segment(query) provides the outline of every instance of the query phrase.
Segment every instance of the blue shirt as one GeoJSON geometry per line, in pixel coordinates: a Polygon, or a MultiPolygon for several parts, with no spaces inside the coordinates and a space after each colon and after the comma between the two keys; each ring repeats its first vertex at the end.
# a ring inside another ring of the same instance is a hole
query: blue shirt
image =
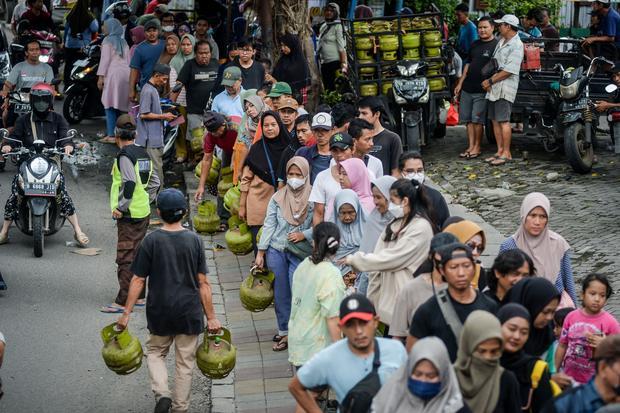
{"type": "Polygon", "coordinates": [[[600,30],[602,35],[614,37],[614,42],[616,46],[620,46],[620,15],[614,8],[610,7],[607,15],[602,18],[600,25],[600,30]]]}
{"type": "Polygon", "coordinates": [[[91,23],[89,27],[81,33],[81,36],[74,37],[71,32],[70,24],[65,24],[65,47],[70,48],[76,49],[80,49],[86,46],[91,42],[92,34],[97,32],[99,28],[99,24],[95,18],[91,23]]]}
{"type": "Polygon", "coordinates": [[[313,184],[317,175],[324,170],[328,169],[332,158],[331,155],[323,155],[319,154],[317,145],[316,144],[309,147],[303,147],[298,149],[295,155],[304,157],[308,162],[311,168],[311,184],[313,184]]]}
{"type": "Polygon", "coordinates": [[[295,232],[302,232],[308,241],[312,242],[312,221],[314,204],[309,202],[307,214],[305,221],[299,226],[291,225],[283,216],[279,205],[272,196],[268,204],[267,210],[260,239],[257,246],[258,250],[266,250],[270,247],[284,253],[287,243],[288,234],[295,232]]]}
{"type": "Polygon", "coordinates": [[[470,49],[473,42],[478,39],[478,35],[476,26],[473,22],[469,21],[467,23],[461,26],[459,30],[457,43],[458,51],[464,60],[469,54],[470,49]]]}
{"type": "Polygon", "coordinates": [[[538,38],[542,37],[542,33],[540,29],[535,26],[531,28],[526,30],[525,32],[520,30],[518,32],[519,37],[522,39],[534,38],[538,38]]]}
{"type": "Polygon", "coordinates": [[[160,39],[157,44],[153,45],[145,41],[141,42],[136,48],[133,56],[131,60],[130,67],[139,71],[140,73],[139,86],[141,87],[150,79],[154,65],[156,64],[165,46],[165,42],[160,39]]]}
{"type": "Polygon", "coordinates": [[[594,385],[594,377],[586,384],[567,391],[554,400],[553,403],[556,412],[567,413],[595,413],[598,409],[602,408],[605,404],[594,385]]]}
{"type": "MultiPolygon", "coordinates": [[[[308,389],[328,385],[335,391],[337,400],[340,404],[352,388],[367,375],[372,371],[373,353],[364,359],[352,353],[348,345],[348,340],[345,338],[329,346],[312,357],[297,373],[298,378],[302,385],[308,389]]],[[[407,361],[407,356],[405,348],[399,341],[377,337],[379,345],[381,365],[378,370],[381,383],[384,384],[397,369],[407,361]]]]}
{"type": "Polygon", "coordinates": [[[225,90],[215,96],[212,103],[211,110],[225,115],[230,116],[236,115],[242,117],[244,113],[241,103],[240,95],[244,92],[243,87],[240,92],[235,97],[231,99],[227,91],[225,90]]]}

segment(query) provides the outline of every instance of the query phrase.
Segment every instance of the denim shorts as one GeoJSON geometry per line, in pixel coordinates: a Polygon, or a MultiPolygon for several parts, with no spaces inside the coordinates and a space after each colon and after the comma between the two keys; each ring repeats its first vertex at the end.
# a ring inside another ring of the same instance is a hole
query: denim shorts
{"type": "Polygon", "coordinates": [[[487,101],[484,93],[470,93],[463,91],[461,91],[459,103],[459,122],[465,124],[470,123],[485,124],[487,115],[487,101]]]}
{"type": "Polygon", "coordinates": [[[511,117],[512,103],[507,100],[503,99],[498,100],[489,102],[488,115],[489,119],[501,123],[506,122],[510,122],[511,117]]]}

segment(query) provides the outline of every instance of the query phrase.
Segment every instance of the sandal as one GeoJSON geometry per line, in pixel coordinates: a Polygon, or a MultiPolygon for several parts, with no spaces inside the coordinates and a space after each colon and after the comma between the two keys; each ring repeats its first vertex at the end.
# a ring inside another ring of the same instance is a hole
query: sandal
{"type": "Polygon", "coordinates": [[[479,153],[469,153],[468,159],[473,159],[478,158],[481,154],[481,152],[477,152],[479,153]]]}
{"type": "Polygon", "coordinates": [[[78,233],[76,233],[74,234],[74,238],[77,243],[79,247],[85,248],[88,244],[89,242],[89,238],[82,232],[78,233]]]}
{"type": "Polygon", "coordinates": [[[500,157],[490,163],[493,166],[498,166],[503,165],[512,160],[505,157],[500,157]]]}
{"type": "Polygon", "coordinates": [[[498,159],[499,156],[498,155],[494,155],[490,157],[485,159],[484,161],[488,163],[490,163],[498,159]]]}
{"type": "Polygon", "coordinates": [[[101,307],[100,312],[110,314],[119,314],[124,312],[125,308],[124,306],[121,306],[115,303],[114,303],[101,307]]]}
{"type": "Polygon", "coordinates": [[[287,336],[283,336],[282,339],[273,346],[272,349],[274,352],[278,352],[283,351],[288,349],[288,340],[287,336]]]}
{"type": "Polygon", "coordinates": [[[281,336],[277,334],[273,336],[272,341],[277,343],[278,342],[282,340],[285,336],[281,336]]]}
{"type": "Polygon", "coordinates": [[[146,299],[138,299],[135,304],[134,306],[137,307],[144,307],[146,304],[146,299]]]}
{"type": "Polygon", "coordinates": [[[459,157],[462,158],[469,158],[470,156],[471,155],[469,151],[465,151],[465,152],[459,154],[459,157]]]}

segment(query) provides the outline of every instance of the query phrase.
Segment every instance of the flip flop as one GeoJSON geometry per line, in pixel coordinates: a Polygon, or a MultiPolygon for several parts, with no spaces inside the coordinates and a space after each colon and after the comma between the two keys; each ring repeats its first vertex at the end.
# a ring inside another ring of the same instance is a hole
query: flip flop
{"type": "Polygon", "coordinates": [[[110,314],[119,314],[124,312],[124,307],[120,306],[114,303],[101,307],[100,312],[110,314]]]}
{"type": "Polygon", "coordinates": [[[510,161],[512,160],[505,157],[500,157],[490,163],[493,166],[500,166],[505,164],[510,161]]]}
{"type": "Polygon", "coordinates": [[[284,336],[281,336],[277,334],[273,336],[272,341],[277,343],[277,342],[281,341],[284,336]]]}
{"type": "Polygon", "coordinates": [[[498,159],[498,157],[494,155],[494,156],[489,157],[483,160],[486,161],[484,162],[490,163],[498,159]]]}
{"type": "Polygon", "coordinates": [[[287,336],[283,336],[283,338],[272,347],[272,349],[274,352],[278,352],[283,351],[288,349],[288,341],[287,336]]]}
{"type": "Polygon", "coordinates": [[[465,151],[465,152],[459,154],[459,157],[462,158],[468,158],[470,157],[470,153],[469,151],[465,151]]]}
{"type": "Polygon", "coordinates": [[[135,304],[134,306],[137,307],[144,307],[146,304],[146,300],[144,299],[139,299],[135,304]]]}
{"type": "Polygon", "coordinates": [[[89,238],[82,232],[78,233],[76,233],[74,234],[74,238],[77,243],[80,247],[84,248],[88,245],[89,241],[89,238]]]}
{"type": "Polygon", "coordinates": [[[468,157],[468,159],[473,159],[478,158],[481,154],[481,152],[477,153],[470,153],[468,157]]]}

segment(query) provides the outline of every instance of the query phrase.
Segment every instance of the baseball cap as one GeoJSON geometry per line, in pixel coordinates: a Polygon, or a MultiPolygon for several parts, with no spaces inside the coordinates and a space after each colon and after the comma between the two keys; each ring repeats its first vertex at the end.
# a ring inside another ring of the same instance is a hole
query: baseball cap
{"type": "Polygon", "coordinates": [[[168,188],[163,190],[158,194],[156,204],[157,202],[157,208],[163,211],[176,211],[178,215],[178,213],[182,213],[182,211],[187,209],[187,203],[184,194],[180,190],[173,188],[168,188]]]}
{"type": "Polygon", "coordinates": [[[279,109],[289,108],[295,110],[296,112],[299,106],[298,103],[295,99],[291,97],[286,97],[288,98],[285,98],[279,103],[278,108],[279,109]]]}
{"type": "Polygon", "coordinates": [[[289,84],[285,82],[276,82],[271,89],[270,93],[266,96],[271,98],[275,97],[279,97],[284,94],[288,95],[292,95],[292,90],[289,84]]]}
{"type": "Polygon", "coordinates": [[[495,24],[503,23],[507,24],[515,28],[517,28],[520,26],[520,22],[518,18],[514,15],[510,14],[506,14],[500,19],[495,20],[495,24]]]}
{"type": "Polygon", "coordinates": [[[226,121],[225,117],[221,114],[217,112],[211,111],[206,111],[204,115],[204,124],[209,132],[214,132],[223,125],[224,125],[226,121]]]}
{"type": "Polygon", "coordinates": [[[337,148],[345,150],[353,147],[353,138],[348,133],[340,132],[335,134],[331,137],[329,142],[330,144],[330,149],[337,148]]]}
{"type": "Polygon", "coordinates": [[[242,74],[240,68],[236,66],[230,66],[225,69],[223,73],[221,85],[226,86],[233,86],[235,82],[242,79],[242,74]]]}
{"type": "Polygon", "coordinates": [[[122,129],[131,130],[135,130],[136,128],[136,124],[133,117],[127,114],[122,114],[124,115],[119,116],[116,123],[116,127],[122,129]]]}
{"type": "Polygon", "coordinates": [[[313,116],[311,126],[312,129],[322,129],[331,130],[333,126],[331,114],[324,112],[319,112],[313,116]]]}
{"type": "Polygon", "coordinates": [[[605,359],[615,359],[620,358],[620,334],[616,334],[605,337],[597,346],[594,351],[594,359],[598,360],[605,359]]]}
{"type": "Polygon", "coordinates": [[[144,31],[148,31],[149,29],[154,28],[158,30],[161,30],[161,25],[159,19],[155,18],[153,18],[149,20],[144,24],[144,31]]]}
{"type": "Polygon", "coordinates": [[[452,243],[439,248],[436,252],[441,256],[441,265],[443,266],[449,261],[453,259],[460,258],[467,258],[472,261],[474,260],[471,248],[464,244],[456,242],[458,243],[452,243]]]}
{"type": "Polygon", "coordinates": [[[340,326],[344,325],[349,320],[354,318],[369,321],[373,319],[376,314],[375,308],[371,301],[363,294],[355,293],[343,299],[340,305],[340,326]]]}
{"type": "Polygon", "coordinates": [[[152,72],[153,74],[157,73],[165,75],[169,75],[171,70],[169,65],[160,63],[156,63],[153,67],[152,72]]]}

